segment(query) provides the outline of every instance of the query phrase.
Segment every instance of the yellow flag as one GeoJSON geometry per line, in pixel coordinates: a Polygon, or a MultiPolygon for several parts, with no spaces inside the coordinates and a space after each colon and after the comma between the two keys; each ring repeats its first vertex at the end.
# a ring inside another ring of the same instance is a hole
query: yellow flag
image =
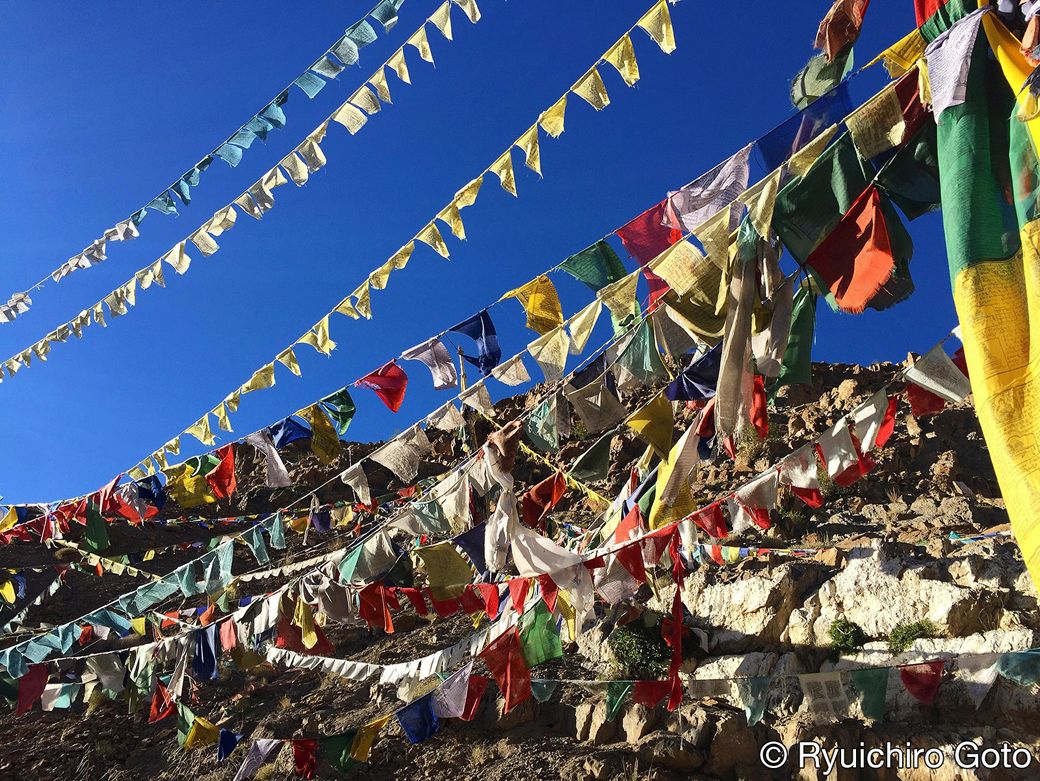
{"type": "Polygon", "coordinates": [[[503,189],[515,196],[517,192],[510,150],[507,150],[492,164],[488,170],[495,174],[499,179],[503,189]]]}
{"type": "Polygon", "coordinates": [[[667,0],[660,0],[637,22],[637,26],[646,31],[659,46],[664,53],[668,54],[675,50],[676,46],[670,15],[667,5],[667,0]]]}
{"type": "Polygon", "coordinates": [[[672,404],[662,392],[645,406],[634,413],[626,420],[626,425],[647,442],[662,459],[666,458],[672,446],[673,422],[673,415],[672,404]]]}
{"type": "Polygon", "coordinates": [[[597,296],[608,308],[619,322],[631,314],[636,300],[636,290],[638,282],[639,272],[637,271],[603,287],[597,292],[597,296]]]}
{"type": "Polygon", "coordinates": [[[196,716],[189,731],[184,743],[184,749],[187,750],[197,746],[202,747],[215,744],[219,738],[220,729],[211,722],[202,717],[196,716]]]}
{"type": "Polygon", "coordinates": [[[292,623],[301,630],[301,639],[304,646],[309,649],[313,648],[318,642],[318,637],[315,630],[312,610],[302,597],[298,597],[296,603],[292,623]]]}
{"type": "Polygon", "coordinates": [[[565,93],[555,104],[541,114],[539,118],[539,123],[543,130],[553,138],[558,138],[564,131],[566,105],[567,101],[567,96],[565,93]]]}
{"type": "Polygon", "coordinates": [[[389,278],[393,268],[389,260],[369,274],[368,280],[370,287],[379,290],[385,289],[388,283],[389,278]]]}
{"type": "Polygon", "coordinates": [[[302,410],[298,414],[310,424],[312,430],[311,449],[323,464],[328,464],[335,460],[339,455],[340,450],[339,441],[336,431],[319,405],[315,404],[302,410]]]}
{"type": "Polygon", "coordinates": [[[574,355],[581,354],[598,320],[602,307],[602,302],[598,299],[594,299],[591,303],[568,320],[568,327],[570,335],[570,353],[574,355]]]}
{"type": "Polygon", "coordinates": [[[352,135],[356,134],[367,122],[367,117],[365,113],[348,101],[346,101],[332,114],[331,119],[341,125],[352,135]]]}
{"type": "Polygon", "coordinates": [[[362,727],[355,736],[351,751],[351,758],[357,761],[365,762],[369,760],[371,749],[375,739],[383,728],[389,721],[393,714],[388,714],[370,722],[362,727]]]}
{"type": "Polygon", "coordinates": [[[211,446],[215,444],[215,440],[209,424],[209,412],[183,432],[193,436],[203,444],[211,446]]]}
{"type": "Polygon", "coordinates": [[[362,85],[357,91],[348,98],[349,101],[363,110],[370,115],[377,113],[381,110],[381,104],[370,88],[366,85],[362,85]]]}
{"type": "Polygon", "coordinates": [[[372,315],[371,310],[370,291],[370,287],[367,280],[351,294],[354,298],[356,311],[362,316],[367,319],[371,319],[372,315]]]}
{"type": "MultiPolygon", "coordinates": [[[[178,436],[165,443],[163,447],[164,450],[172,454],[177,455],[180,453],[180,437],[178,436]]],[[[230,403],[226,404],[230,410],[235,411],[235,408],[232,408],[230,403]]]]}
{"type": "Polygon", "coordinates": [[[432,596],[439,600],[456,599],[463,591],[465,586],[471,582],[475,575],[474,569],[462,556],[451,542],[443,541],[433,545],[420,547],[415,550],[415,554],[421,559],[425,567],[432,596]]]}
{"type": "Polygon", "coordinates": [[[168,252],[162,259],[171,265],[178,274],[183,274],[188,270],[191,260],[185,251],[185,242],[181,242],[168,252]]]}
{"type": "Polygon", "coordinates": [[[445,223],[450,229],[454,237],[461,240],[466,240],[465,230],[460,211],[457,202],[453,201],[438,213],[437,218],[445,223]]]}
{"type": "Polygon", "coordinates": [[[406,40],[406,44],[410,45],[416,48],[420,56],[423,60],[433,64],[434,60],[432,54],[429,44],[425,24],[406,40]]]}
{"type": "Polygon", "coordinates": [[[543,335],[563,324],[563,316],[561,304],[556,290],[551,280],[545,275],[541,275],[524,285],[505,294],[502,298],[515,297],[522,303],[527,315],[527,327],[543,335]]]}
{"type": "Polygon", "coordinates": [[[570,91],[582,98],[598,111],[609,105],[610,101],[606,88],[598,71],[595,66],[573,85],[570,91]]]}
{"type": "Polygon", "coordinates": [[[414,241],[409,241],[388,259],[387,264],[397,271],[405,268],[409,260],[414,249],[414,241]]]}
{"type": "Polygon", "coordinates": [[[240,390],[235,390],[225,398],[224,402],[226,405],[229,412],[237,412],[241,394],[240,390]]]}
{"type": "Polygon", "coordinates": [[[538,125],[534,124],[523,134],[522,134],[514,144],[522,150],[525,156],[525,163],[528,168],[541,176],[540,159],[540,154],[538,136],[538,125]]]}
{"type": "Polygon", "coordinates": [[[605,54],[603,59],[614,67],[622,77],[628,86],[633,86],[639,79],[639,71],[634,48],[630,37],[627,33],[605,54]]]}
{"type": "Polygon", "coordinates": [[[220,429],[227,432],[231,432],[233,431],[226,408],[223,402],[216,406],[212,411],[218,422],[220,429]]]}
{"type": "Polygon", "coordinates": [[[434,11],[428,19],[434,25],[448,41],[453,41],[450,11],[451,5],[451,0],[445,0],[445,2],[434,11]]]}
{"type": "Polygon", "coordinates": [[[791,176],[801,176],[810,168],[827,146],[837,130],[837,125],[832,125],[825,129],[812,141],[788,159],[787,172],[791,176]]]}
{"type": "Polygon", "coordinates": [[[450,253],[435,223],[431,221],[414,238],[428,245],[444,258],[448,258],[450,253]]]}
{"type": "Polygon", "coordinates": [[[759,235],[765,237],[770,235],[771,227],[776,196],[779,186],[782,169],[778,168],[739,196],[738,201],[746,205],[749,211],[749,219],[759,235]]]}
{"type": "Polygon", "coordinates": [[[476,2],[476,0],[455,0],[456,4],[463,10],[470,22],[475,24],[481,18],[481,14],[476,2]]]}
{"type": "Polygon", "coordinates": [[[129,622],[134,633],[141,636],[145,635],[146,629],[146,618],[144,617],[131,618],[129,622]]]}
{"type": "Polygon", "coordinates": [[[4,517],[0,522],[0,532],[4,532],[12,528],[16,525],[18,518],[17,513],[14,506],[10,506],[4,517]]]}
{"type": "Polygon", "coordinates": [[[327,315],[321,320],[314,327],[298,340],[297,344],[307,344],[311,346],[319,352],[327,356],[335,349],[336,343],[329,337],[329,316],[327,315]]]}
{"type": "Polygon", "coordinates": [[[891,77],[895,78],[909,71],[924,54],[927,43],[918,29],[914,30],[891,46],[864,67],[869,67],[879,61],[883,62],[891,77]]]}
{"type": "Polygon", "coordinates": [[[390,104],[392,103],[385,72],[384,66],[381,66],[373,75],[368,82],[376,91],[380,99],[384,102],[390,104]]]}
{"type": "Polygon", "coordinates": [[[397,75],[404,83],[411,84],[408,68],[403,49],[399,49],[387,60],[386,65],[395,71],[397,75]]]}
{"type": "Polygon", "coordinates": [[[302,373],[295,354],[292,348],[290,347],[280,353],[276,356],[276,360],[290,370],[295,376],[301,376],[302,373]]]}
{"type": "Polygon", "coordinates": [[[360,315],[356,309],[350,297],[348,296],[341,301],[334,309],[335,312],[349,317],[353,319],[359,319],[360,315]]]}
{"type": "Polygon", "coordinates": [[[252,376],[249,381],[240,388],[238,392],[241,395],[261,389],[269,388],[275,385],[274,364],[272,363],[257,370],[252,376]]]}
{"type": "Polygon", "coordinates": [[[469,182],[455,194],[454,201],[458,208],[464,208],[472,206],[476,201],[480,189],[483,181],[483,176],[481,175],[469,182]]]}
{"type": "Polygon", "coordinates": [[[703,255],[687,240],[682,240],[671,246],[650,263],[650,267],[658,276],[662,277],[675,292],[681,296],[686,294],[696,283],[698,266],[706,261],[703,255]]]}
{"type": "Polygon", "coordinates": [[[204,504],[213,503],[217,501],[203,475],[192,476],[190,467],[186,464],[181,464],[165,470],[167,478],[167,491],[182,508],[191,508],[204,504]]]}

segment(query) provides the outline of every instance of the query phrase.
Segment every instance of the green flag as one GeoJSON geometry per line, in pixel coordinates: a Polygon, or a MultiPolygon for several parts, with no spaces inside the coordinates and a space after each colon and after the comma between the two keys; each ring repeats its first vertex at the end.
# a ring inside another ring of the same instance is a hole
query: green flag
{"type": "Polygon", "coordinates": [[[356,729],[343,733],[327,736],[319,739],[319,754],[333,767],[343,772],[349,771],[353,763],[351,756],[352,749],[357,733],[356,729]]]}
{"type": "Polygon", "coordinates": [[[322,399],[320,403],[333,423],[339,436],[345,435],[355,413],[356,407],[347,389],[343,389],[322,399]]]}
{"type": "Polygon", "coordinates": [[[557,429],[557,409],[554,397],[545,400],[535,407],[530,414],[525,424],[525,432],[528,438],[535,447],[541,451],[548,453],[553,452],[559,447],[559,437],[557,429]]]}
{"type": "Polygon", "coordinates": [[[562,644],[552,614],[543,601],[539,601],[533,609],[527,611],[521,620],[520,635],[523,653],[528,666],[532,667],[563,656],[562,644]]]}
{"type": "Polygon", "coordinates": [[[86,529],[84,539],[84,545],[89,551],[97,553],[106,549],[110,546],[110,542],[105,521],[98,509],[92,504],[88,504],[86,512],[86,529]]]}
{"type": "Polygon", "coordinates": [[[614,437],[614,433],[608,433],[598,440],[573,463],[570,474],[574,479],[585,482],[592,482],[605,479],[609,475],[611,449],[614,437]]]}
{"type": "Polygon", "coordinates": [[[861,694],[861,709],[865,717],[872,720],[884,720],[885,711],[887,683],[889,671],[887,668],[866,668],[851,671],[851,679],[854,686],[861,694]]]}
{"type": "Polygon", "coordinates": [[[617,359],[617,365],[621,366],[643,385],[648,385],[656,380],[669,376],[661,358],[653,333],[650,321],[646,319],[636,328],[630,341],[617,359]]]}
{"type": "Polygon", "coordinates": [[[785,385],[800,384],[812,385],[811,358],[815,320],[815,303],[816,297],[808,285],[803,284],[795,294],[793,306],[789,342],[783,358],[780,374],[770,390],[770,394],[774,396],[779,389],[785,385]]]}
{"type": "Polygon", "coordinates": [[[608,720],[612,720],[616,718],[622,705],[629,699],[634,683],[633,681],[610,681],[607,686],[607,694],[606,698],[607,706],[607,712],[606,716],[608,720]]]}
{"type": "Polygon", "coordinates": [[[811,58],[793,79],[791,87],[791,99],[794,106],[799,109],[804,108],[837,86],[854,66],[853,46],[848,46],[836,55],[833,62],[829,62],[824,54],[819,54],[811,58]]]}
{"type": "Polygon", "coordinates": [[[603,240],[568,258],[561,263],[559,268],[585,284],[597,293],[601,288],[626,276],[627,272],[614,250],[603,240]]]}

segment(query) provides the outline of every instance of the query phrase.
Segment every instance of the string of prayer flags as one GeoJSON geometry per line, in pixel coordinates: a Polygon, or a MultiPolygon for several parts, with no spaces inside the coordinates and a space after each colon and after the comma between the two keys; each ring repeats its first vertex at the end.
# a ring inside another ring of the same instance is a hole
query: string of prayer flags
{"type": "Polygon", "coordinates": [[[398,412],[403,402],[408,381],[406,373],[397,365],[396,360],[392,360],[375,371],[356,381],[355,386],[368,388],[374,391],[392,412],[398,412]]]}
{"type": "MultiPolygon", "coordinates": [[[[185,206],[191,204],[193,188],[199,186],[203,174],[217,157],[235,168],[256,139],[266,142],[268,131],[286,126],[284,107],[291,93],[288,86],[278,93],[276,97],[233,134],[179,177],[177,181],[127,218],[120,221],[78,254],[68,259],[31,288],[38,289],[48,279],[58,282],[75,271],[91,267],[107,259],[107,242],[122,242],[139,237],[139,227],[149,212],[178,216],[178,204],[185,206]]],[[[312,99],[325,87],[325,78],[335,78],[343,69],[358,62],[358,49],[377,39],[375,32],[367,20],[369,16],[380,20],[388,32],[392,28],[403,0],[382,0],[360,20],[348,28],[344,35],[305,71],[290,83],[312,99]]],[[[0,308],[0,322],[8,322],[16,316],[25,312],[32,303],[25,293],[15,294],[6,308],[0,308]]],[[[204,255],[214,253],[218,246],[204,228],[191,237],[204,255]]],[[[177,268],[180,274],[187,268],[186,258],[182,268],[177,268]]],[[[245,205],[245,210],[252,212],[252,206],[245,205]]]]}

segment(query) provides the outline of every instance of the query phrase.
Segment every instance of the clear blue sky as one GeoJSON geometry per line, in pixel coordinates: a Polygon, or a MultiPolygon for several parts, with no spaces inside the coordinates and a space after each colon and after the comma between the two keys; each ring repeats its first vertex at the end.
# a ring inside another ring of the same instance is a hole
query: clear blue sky
{"type": "MultiPolygon", "coordinates": [[[[649,0],[480,0],[484,18],[474,27],[454,8],[455,43],[430,30],[436,69],[409,52],[413,86],[390,80],[394,101],[354,138],[334,125],[324,146],[330,164],[299,191],[291,184],[276,191],[276,208],[259,224],[244,215],[213,258],[197,258],[183,278],[167,272],[168,288],[139,292],[138,307],[103,330],[92,325],[81,341],[55,346],[49,360],[0,385],[5,444],[0,449],[0,491],[8,501],[43,501],[91,491],[187,426],[326,312],[448,201],[455,190],[492,160],[650,5],[649,0]]],[[[0,224],[4,241],[0,288],[5,297],[35,281],[149,199],[238,127],[325,50],[370,5],[357,0],[143,3],[5,2],[2,39],[0,224]]],[[[423,248],[375,299],[372,322],[334,318],[333,337],[340,346],[329,359],[301,347],[302,380],[277,367],[277,387],[246,397],[233,423],[241,435],[261,427],[379,366],[387,358],[474,313],[504,292],[599,238],[767,130],[790,113],[788,82],[810,55],[816,27],[830,1],[742,5],[684,2],[672,8],[679,50],[667,57],[640,31],[634,37],[643,79],[630,90],[610,68],[602,69],[613,104],[600,114],[573,98],[562,138],[542,141],[543,181],[517,164],[519,200],[502,193],[492,179],[465,218],[469,239],[446,262],[423,248]]],[[[362,51],[362,60],[310,102],[295,88],[287,106],[288,126],[252,148],[236,170],[215,161],[179,218],[150,214],[139,240],[111,247],[108,261],[39,292],[30,314],[0,328],[0,359],[34,341],[158,257],[257,179],[369,76],[439,3],[406,0],[397,29],[362,51]]],[[[913,223],[915,296],[887,312],[841,317],[820,309],[816,359],[846,362],[894,361],[931,346],[954,322],[940,218],[931,214],[913,223]]],[[[402,412],[393,415],[367,390],[354,392],[359,408],[349,438],[384,439],[432,410],[446,397],[433,391],[424,367],[408,362],[411,382],[402,412]]],[[[856,53],[860,65],[914,26],[912,3],[873,2],[856,53]]],[[[514,301],[493,310],[507,356],[531,338],[514,301]]],[[[583,285],[556,277],[567,315],[590,300],[583,285]]],[[[882,83],[882,68],[860,78],[853,96],[863,99],[882,83]]]]}

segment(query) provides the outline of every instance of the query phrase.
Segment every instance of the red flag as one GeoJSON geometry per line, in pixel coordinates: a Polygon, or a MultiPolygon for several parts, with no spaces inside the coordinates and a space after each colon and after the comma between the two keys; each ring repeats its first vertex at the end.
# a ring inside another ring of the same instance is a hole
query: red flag
{"type": "Polygon", "coordinates": [[[165,718],[173,713],[175,709],[175,703],[172,695],[168,689],[162,682],[157,679],[156,684],[151,703],[148,723],[153,724],[165,718]]]}
{"type": "Polygon", "coordinates": [[[906,387],[906,391],[912,414],[917,418],[937,414],[945,408],[945,400],[937,395],[909,381],[906,387]]]}
{"type": "Polygon", "coordinates": [[[617,561],[640,583],[647,583],[647,578],[643,561],[643,555],[642,546],[639,542],[620,547],[615,553],[617,561]]]}
{"type": "Polygon", "coordinates": [[[634,505],[629,512],[615,528],[614,537],[614,543],[622,543],[628,541],[633,536],[631,532],[641,532],[645,527],[644,520],[638,505],[634,505]]]}
{"type": "Polygon", "coordinates": [[[633,219],[615,231],[625,248],[640,266],[645,266],[669,247],[682,239],[682,231],[672,227],[667,212],[668,198],[633,219]]]}
{"type": "Polygon", "coordinates": [[[471,674],[469,678],[468,685],[467,698],[463,714],[459,718],[464,721],[472,721],[476,715],[477,710],[481,702],[489,681],[486,676],[475,674],[471,674]]]}
{"type": "Polygon", "coordinates": [[[665,638],[671,649],[671,659],[669,669],[670,694],[668,702],[668,711],[675,711],[681,703],[683,690],[679,672],[682,662],[682,649],[683,615],[681,596],[682,585],[678,582],[673,599],[670,624],[667,628],[669,633],[665,638]]]}
{"type": "Polygon", "coordinates": [[[404,594],[411,604],[413,608],[419,616],[424,616],[428,615],[429,611],[424,598],[420,590],[416,588],[401,588],[397,590],[404,594]]]}
{"type": "Polygon", "coordinates": [[[317,739],[295,739],[291,741],[294,761],[294,769],[296,774],[306,779],[314,779],[316,772],[318,743],[317,739]]]}
{"type": "Polygon", "coordinates": [[[235,461],[235,444],[232,443],[217,449],[214,453],[220,460],[219,464],[204,477],[215,497],[219,499],[227,498],[234,494],[236,490],[235,461]]]}
{"type": "Polygon", "coordinates": [[[559,590],[558,586],[549,574],[540,574],[537,578],[542,590],[542,598],[545,604],[551,612],[555,611],[559,590]]]}
{"type": "Polygon", "coordinates": [[[513,626],[505,633],[486,647],[479,655],[484,661],[502,691],[505,701],[504,714],[508,712],[531,696],[531,686],[530,671],[523,654],[521,639],[517,627],[513,626]]]}
{"type": "Polygon", "coordinates": [[[428,598],[434,610],[438,617],[443,618],[453,615],[461,610],[461,606],[458,599],[439,600],[434,597],[429,588],[424,589],[424,596],[428,598]]]}
{"type": "Polygon", "coordinates": [[[728,530],[722,508],[720,503],[716,502],[691,514],[688,518],[713,538],[724,538],[728,536],[728,530]]]}
{"type": "Polygon", "coordinates": [[[519,614],[522,614],[526,598],[530,585],[530,580],[526,578],[512,578],[507,581],[510,598],[515,611],[519,614]]]}
{"type": "Polygon", "coordinates": [[[914,0],[917,28],[922,25],[940,8],[949,0],[914,0]]]}
{"type": "Polygon", "coordinates": [[[394,633],[394,628],[387,598],[386,590],[381,583],[377,582],[368,585],[358,592],[359,604],[359,616],[372,627],[381,627],[387,634],[394,633]]]}
{"type": "Polygon", "coordinates": [[[222,651],[229,651],[237,647],[238,641],[235,622],[230,620],[225,620],[220,624],[219,631],[219,635],[222,651]]]}
{"type": "Polygon", "coordinates": [[[755,374],[751,402],[749,413],[750,420],[760,440],[765,440],[768,434],[769,422],[767,407],[767,399],[763,376],[755,374]]]}
{"type": "Polygon", "coordinates": [[[888,399],[888,405],[882,422],[875,437],[875,447],[879,448],[884,447],[894,431],[895,419],[898,403],[898,396],[893,396],[888,399]]]}
{"type": "Polygon", "coordinates": [[[481,594],[485,604],[485,611],[489,619],[493,619],[499,614],[499,588],[498,584],[481,583],[476,585],[481,594]]]}
{"type": "Polygon", "coordinates": [[[926,705],[932,703],[940,686],[945,667],[945,661],[936,661],[899,667],[900,678],[907,691],[914,697],[926,705]]]}
{"type": "Polygon", "coordinates": [[[671,693],[673,684],[671,680],[658,681],[656,680],[648,680],[646,681],[636,681],[634,684],[631,697],[633,702],[641,704],[649,708],[653,708],[660,704],[663,699],[671,693]]]}
{"type": "Polygon", "coordinates": [[[34,704],[40,699],[48,680],[48,664],[35,664],[29,666],[27,672],[18,681],[18,694],[15,715],[20,716],[31,710],[34,704]]]}
{"type": "Polygon", "coordinates": [[[524,524],[533,528],[542,528],[544,518],[562,498],[566,492],[566,480],[562,472],[557,472],[532,487],[522,497],[522,511],[524,524]]]}
{"type": "Polygon", "coordinates": [[[302,642],[302,631],[299,627],[292,623],[291,616],[283,616],[279,621],[276,631],[275,647],[282,648],[304,655],[329,656],[336,650],[328,639],[320,625],[314,623],[314,631],[317,637],[317,641],[313,648],[307,648],[302,642]]]}
{"type": "Polygon", "coordinates": [[[476,590],[472,584],[467,584],[464,588],[458,599],[463,611],[469,614],[481,613],[485,612],[485,604],[482,596],[476,590]]]}
{"type": "Polygon", "coordinates": [[[403,403],[408,380],[406,373],[394,361],[390,361],[379,369],[356,381],[355,386],[372,389],[383,401],[391,411],[397,412],[403,403]]]}
{"type": "Polygon", "coordinates": [[[889,280],[895,269],[895,261],[878,189],[871,184],[852,204],[835,228],[808,257],[807,264],[813,268],[834,296],[836,302],[843,311],[860,314],[889,280]]]}

